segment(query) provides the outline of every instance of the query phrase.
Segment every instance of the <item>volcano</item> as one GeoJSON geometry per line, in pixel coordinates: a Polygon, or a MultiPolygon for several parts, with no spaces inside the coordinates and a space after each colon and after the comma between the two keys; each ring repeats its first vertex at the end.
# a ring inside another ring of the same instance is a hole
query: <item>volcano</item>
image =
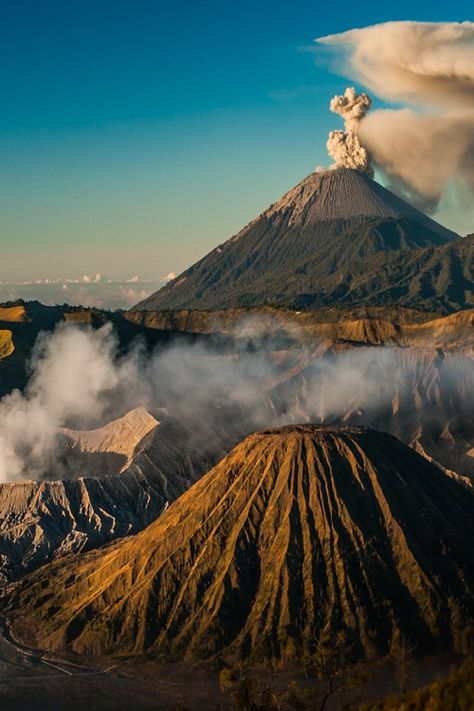
{"type": "Polygon", "coordinates": [[[473,615],[474,581],[472,550],[474,542],[474,497],[432,464],[390,435],[367,429],[293,425],[252,434],[141,533],[90,553],[57,560],[24,579],[7,595],[6,606],[14,634],[41,648],[59,651],[67,648],[92,655],[153,653],[166,658],[211,658],[218,655],[231,660],[281,658],[290,652],[311,653],[323,639],[342,636],[353,651],[367,657],[388,652],[391,638],[400,634],[417,641],[419,652],[445,647],[473,615]]]}
{"type": "MultiPolygon", "coordinates": [[[[291,308],[342,302],[353,273],[363,274],[372,268],[377,275],[380,267],[372,262],[379,254],[390,255],[436,247],[460,240],[459,236],[439,224],[367,176],[355,170],[340,168],[308,176],[236,235],[213,250],[205,257],[135,307],[139,309],[159,310],[188,308],[209,310],[268,305],[286,306],[291,308]]],[[[370,294],[370,283],[366,291],[370,294]]]]}

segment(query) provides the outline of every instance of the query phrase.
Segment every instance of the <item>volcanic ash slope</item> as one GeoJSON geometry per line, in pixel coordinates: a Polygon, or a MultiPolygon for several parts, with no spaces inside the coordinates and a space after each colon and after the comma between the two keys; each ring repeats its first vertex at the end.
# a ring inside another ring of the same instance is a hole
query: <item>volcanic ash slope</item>
{"type": "Polygon", "coordinates": [[[230,660],[283,657],[289,647],[310,652],[323,636],[342,633],[355,652],[367,655],[386,653],[392,636],[399,632],[417,641],[419,652],[444,647],[473,614],[474,572],[471,558],[474,541],[474,497],[429,462],[391,436],[360,428],[342,429],[299,425],[264,431],[248,437],[143,532],[97,551],[51,563],[18,584],[6,601],[16,634],[43,648],[61,650],[67,647],[86,654],[139,654],[147,650],[167,657],[204,658],[219,654],[230,660]]]}
{"type": "MultiPolygon", "coordinates": [[[[376,291],[389,291],[388,295],[380,295],[376,303],[397,304],[401,296],[408,298],[406,285],[397,294],[397,284],[407,273],[413,254],[418,264],[425,250],[459,243],[459,236],[440,225],[359,171],[340,168],[309,175],[237,234],[219,246],[135,307],[144,310],[179,309],[217,309],[270,305],[293,308],[311,308],[340,303],[347,305],[374,303],[371,298],[376,291]],[[392,255],[405,258],[397,266],[397,281],[387,276],[378,284],[378,278],[385,269],[392,255]]],[[[414,300],[419,304],[433,294],[425,289],[414,300]]],[[[467,292],[461,299],[464,307],[470,303],[467,292]]]]}

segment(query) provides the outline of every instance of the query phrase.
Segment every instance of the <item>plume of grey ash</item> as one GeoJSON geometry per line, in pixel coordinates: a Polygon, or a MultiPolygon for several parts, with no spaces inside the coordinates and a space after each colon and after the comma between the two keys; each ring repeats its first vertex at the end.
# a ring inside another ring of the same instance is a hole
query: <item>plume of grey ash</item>
{"type": "MultiPolygon", "coordinates": [[[[338,72],[349,77],[389,104],[396,103],[400,107],[377,109],[361,117],[356,111],[354,129],[360,142],[369,152],[373,165],[384,174],[386,185],[421,210],[435,212],[440,202],[445,213],[470,226],[474,209],[474,22],[423,22],[404,21],[383,23],[320,38],[316,41],[330,49],[338,72]]],[[[335,137],[335,152],[352,154],[340,145],[342,141],[335,137]]]]}
{"type": "Polygon", "coordinates": [[[360,122],[371,106],[371,98],[365,93],[357,94],[354,87],[348,87],[343,95],[333,97],[330,103],[330,110],[344,118],[345,130],[338,130],[330,132],[327,143],[328,152],[335,162],[334,168],[341,167],[356,169],[372,176],[373,172],[369,153],[361,143],[357,131],[360,122]]]}

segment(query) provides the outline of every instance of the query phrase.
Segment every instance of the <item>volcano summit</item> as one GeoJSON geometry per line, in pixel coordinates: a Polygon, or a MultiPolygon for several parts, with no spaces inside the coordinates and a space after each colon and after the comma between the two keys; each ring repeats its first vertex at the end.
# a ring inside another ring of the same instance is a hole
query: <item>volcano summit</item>
{"type": "Polygon", "coordinates": [[[380,268],[401,255],[422,255],[427,250],[441,249],[446,244],[455,245],[460,241],[459,236],[439,224],[361,172],[343,167],[309,175],[236,235],[213,250],[206,256],[135,308],[155,310],[188,308],[193,309],[211,309],[271,305],[300,308],[339,303],[354,305],[362,299],[368,303],[377,283],[360,284],[361,277],[373,274],[376,282],[380,277],[380,268]]]}

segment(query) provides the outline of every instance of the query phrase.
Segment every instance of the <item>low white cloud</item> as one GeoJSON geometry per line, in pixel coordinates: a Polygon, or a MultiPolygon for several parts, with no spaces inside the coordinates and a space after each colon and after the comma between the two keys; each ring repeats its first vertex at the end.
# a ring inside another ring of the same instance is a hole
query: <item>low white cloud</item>
{"type": "Polygon", "coordinates": [[[91,276],[87,275],[83,275],[82,280],[83,283],[88,284],[95,283],[93,284],[108,282],[106,281],[110,281],[100,273],[96,273],[95,275],[91,276]]]}
{"type": "Polygon", "coordinates": [[[42,279],[12,282],[8,281],[0,282],[0,302],[13,301],[20,299],[27,300],[37,300],[47,305],[61,304],[66,303],[70,305],[111,309],[129,308],[140,301],[146,298],[163,285],[163,280],[142,280],[137,274],[123,281],[109,279],[98,273],[91,276],[85,275],[78,278],[51,278],[47,277],[42,279]]]}
{"type": "MultiPolygon", "coordinates": [[[[306,349],[297,324],[277,331],[273,320],[247,317],[231,332],[242,350],[231,356],[208,341],[191,343],[176,340],[150,354],[135,345],[124,355],[109,324],[97,330],[63,323],[54,332],[40,337],[33,354],[31,379],[24,393],[16,391],[0,401],[0,480],[50,477],[58,474],[56,435],[60,426],[89,429],[120,416],[133,407],[165,408],[170,415],[192,425],[190,432],[204,421],[219,417],[229,432],[247,434],[252,430],[294,422],[354,422],[384,430],[385,417],[396,407],[398,425],[403,432],[404,419],[426,420],[440,431],[447,425],[444,404],[441,411],[429,397],[414,408],[426,358],[408,349],[358,348],[325,358],[315,355],[315,343],[306,349]],[[288,340],[301,344],[288,360],[280,357],[288,346],[288,340]]],[[[463,411],[464,394],[474,388],[472,357],[459,355],[438,359],[436,367],[429,366],[431,388],[436,392],[442,381],[445,394],[442,401],[455,403],[454,412],[469,421],[470,407],[463,411]]]]}
{"type": "Polygon", "coordinates": [[[78,426],[92,422],[106,410],[112,398],[126,398],[127,389],[133,384],[133,390],[137,389],[139,382],[137,370],[138,352],[132,350],[124,359],[118,356],[116,339],[109,323],[98,331],[61,324],[53,334],[44,334],[39,337],[32,356],[31,365],[33,373],[24,394],[14,391],[0,401],[0,480],[23,478],[36,478],[49,473],[54,457],[54,449],[58,428],[69,422],[78,426]]]}

